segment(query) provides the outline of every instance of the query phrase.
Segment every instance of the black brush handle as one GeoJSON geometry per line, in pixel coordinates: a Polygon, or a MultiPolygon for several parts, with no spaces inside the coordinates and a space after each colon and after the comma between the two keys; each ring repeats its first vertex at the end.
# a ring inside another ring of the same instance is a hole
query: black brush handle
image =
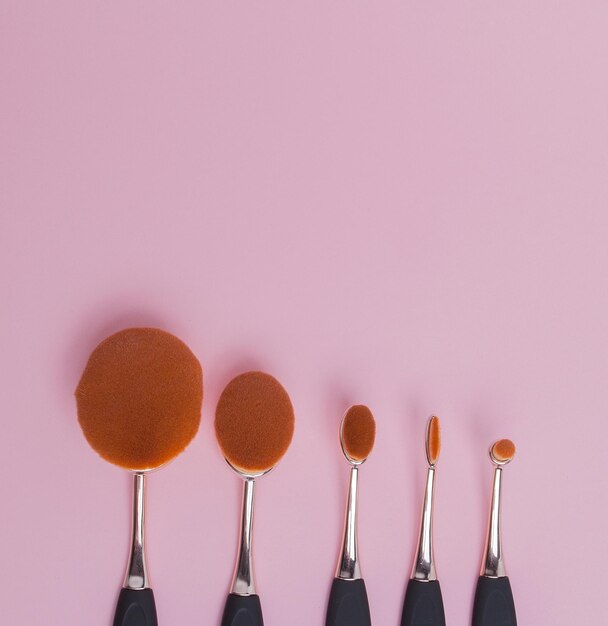
{"type": "Polygon", "coordinates": [[[122,588],[118,600],[114,619],[113,626],[158,626],[154,597],[152,589],[147,589],[135,590],[122,588]]]}
{"type": "Polygon", "coordinates": [[[226,602],[222,619],[221,626],[263,626],[263,619],[260,600],[258,595],[241,596],[234,594],[229,594],[226,602]]]}
{"type": "Polygon", "coordinates": [[[423,581],[412,579],[408,583],[405,596],[402,615],[401,626],[446,626],[444,609],[440,585],[437,580],[431,581],[423,581]]]}
{"type": "Polygon", "coordinates": [[[344,580],[336,578],[333,582],[330,594],[325,626],[371,626],[371,619],[365,583],[362,579],[356,580],[344,580]]]}
{"type": "Polygon", "coordinates": [[[472,626],[517,626],[517,622],[512,592],[508,577],[492,578],[480,576],[477,585],[474,602],[472,626]]]}

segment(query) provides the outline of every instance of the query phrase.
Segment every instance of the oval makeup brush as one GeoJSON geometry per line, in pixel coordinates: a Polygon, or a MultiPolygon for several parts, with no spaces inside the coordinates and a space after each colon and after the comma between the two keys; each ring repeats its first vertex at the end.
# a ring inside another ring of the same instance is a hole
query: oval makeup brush
{"type": "Polygon", "coordinates": [[[292,404],[286,391],[276,379],[268,374],[254,371],[242,374],[233,379],[222,392],[216,409],[215,430],[219,446],[228,464],[244,481],[243,497],[239,544],[233,581],[223,613],[221,626],[264,626],[260,600],[255,587],[252,557],[252,543],[254,492],[255,479],[271,471],[285,454],[292,440],[295,420],[292,404]]]}
{"type": "Polygon", "coordinates": [[[493,487],[487,538],[483,561],[475,595],[472,622],[473,626],[517,626],[517,621],[512,592],[509,580],[506,574],[502,552],[501,531],[501,500],[503,467],[515,457],[516,448],[512,441],[505,438],[494,443],[491,447],[489,453],[494,469],[493,487]]]}
{"type": "Polygon", "coordinates": [[[130,328],[112,335],[97,346],[90,357],[76,391],[78,419],[83,432],[91,447],[106,460],[134,473],[131,547],[126,575],[116,608],[113,626],[158,626],[154,597],[148,578],[145,549],[145,485],[148,472],[165,464],[185,449],[197,432],[200,422],[202,398],[202,371],[198,360],[184,343],[169,333],[154,328],[130,328]]]}
{"type": "Polygon", "coordinates": [[[444,608],[441,591],[435,568],[433,545],[433,512],[435,469],[441,449],[441,440],[439,417],[433,416],[428,421],[426,432],[426,455],[428,464],[425,494],[420,526],[418,546],[410,580],[407,586],[402,615],[401,626],[445,626],[444,608]]]}
{"type": "Polygon", "coordinates": [[[376,426],[374,418],[369,408],[363,405],[357,405],[349,407],[342,420],[340,430],[340,440],[343,453],[350,465],[350,480],[342,545],[335,577],[330,592],[325,626],[371,626],[371,619],[365,583],[362,577],[358,554],[357,525],[358,493],[358,478],[359,468],[366,460],[373,448],[375,440],[376,426]]]}

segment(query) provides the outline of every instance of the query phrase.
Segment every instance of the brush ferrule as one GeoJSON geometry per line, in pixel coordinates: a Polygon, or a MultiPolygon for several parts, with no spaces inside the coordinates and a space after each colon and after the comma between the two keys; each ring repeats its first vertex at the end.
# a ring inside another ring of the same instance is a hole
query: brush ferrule
{"type": "Polygon", "coordinates": [[[244,478],[242,510],[239,545],[231,593],[238,595],[244,596],[255,595],[255,590],[252,556],[252,539],[254,504],[254,479],[250,478],[244,478]]]}
{"type": "Polygon", "coordinates": [[[145,548],[145,474],[140,472],[134,473],[133,488],[132,531],[130,554],[128,565],[123,587],[127,589],[137,590],[149,588],[149,582],[147,571],[145,548]]]}
{"type": "Polygon", "coordinates": [[[433,512],[434,492],[435,468],[431,466],[428,468],[424,500],[421,517],[419,538],[416,555],[412,571],[411,578],[417,580],[425,582],[437,580],[434,562],[433,545],[433,512]]]}
{"type": "Polygon", "coordinates": [[[350,479],[342,546],[337,568],[336,573],[336,578],[347,580],[356,580],[361,578],[361,573],[358,558],[357,531],[358,484],[358,466],[352,466],[350,472],[350,479]]]}
{"type": "Polygon", "coordinates": [[[502,555],[501,536],[501,502],[502,480],[502,468],[497,466],[494,471],[493,486],[486,543],[483,560],[481,568],[481,575],[486,577],[495,578],[507,576],[502,555]]]}

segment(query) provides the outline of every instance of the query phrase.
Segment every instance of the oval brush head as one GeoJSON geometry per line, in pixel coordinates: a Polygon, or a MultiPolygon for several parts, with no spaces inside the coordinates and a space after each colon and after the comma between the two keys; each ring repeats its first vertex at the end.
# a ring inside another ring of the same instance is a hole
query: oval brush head
{"type": "Polygon", "coordinates": [[[349,461],[356,463],[361,463],[365,461],[371,452],[375,443],[376,426],[374,418],[372,413],[368,407],[364,405],[354,405],[348,409],[342,421],[340,432],[341,443],[343,450],[349,461]]]}
{"type": "Polygon", "coordinates": [[[501,439],[493,444],[490,450],[490,455],[493,461],[498,464],[505,464],[511,461],[515,455],[516,451],[515,443],[508,439],[501,439]]]}
{"type": "Polygon", "coordinates": [[[219,445],[226,460],[236,469],[246,474],[259,474],[268,471],[274,467],[287,451],[293,436],[295,419],[292,404],[286,391],[276,379],[270,375],[259,371],[251,371],[238,376],[228,383],[221,395],[216,409],[215,430],[219,445]]]}
{"type": "Polygon", "coordinates": [[[439,457],[441,449],[441,435],[439,418],[436,416],[432,416],[428,421],[426,437],[426,453],[428,462],[431,467],[435,466],[439,457]]]}
{"type": "Polygon", "coordinates": [[[185,449],[197,432],[200,423],[202,398],[202,369],[196,357],[182,341],[167,332],[151,328],[129,328],[112,335],[100,343],[91,354],[76,391],[78,418],[85,437],[94,450],[107,461],[128,469],[142,471],[163,465],[185,449]]]}

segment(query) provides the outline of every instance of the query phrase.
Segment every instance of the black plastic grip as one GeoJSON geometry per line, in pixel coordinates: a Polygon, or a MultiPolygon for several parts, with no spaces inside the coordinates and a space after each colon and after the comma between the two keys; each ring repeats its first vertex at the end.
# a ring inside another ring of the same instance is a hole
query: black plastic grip
{"type": "Polygon", "coordinates": [[[222,619],[221,626],[263,626],[263,619],[260,600],[258,595],[241,596],[234,594],[229,594],[226,602],[222,619]]]}
{"type": "Polygon", "coordinates": [[[119,595],[114,619],[113,626],[158,626],[156,610],[153,592],[149,589],[135,590],[123,588],[119,595]]]}
{"type": "Polygon", "coordinates": [[[478,580],[474,601],[472,626],[516,626],[517,622],[512,592],[508,577],[492,578],[480,576],[478,580]]]}
{"type": "Polygon", "coordinates": [[[366,588],[363,580],[344,580],[336,578],[333,582],[330,594],[326,619],[326,626],[371,626],[371,620],[366,588]]]}
{"type": "Polygon", "coordinates": [[[408,582],[405,596],[401,621],[401,626],[446,626],[443,601],[440,586],[438,581],[423,581],[412,579],[408,582]]]}

